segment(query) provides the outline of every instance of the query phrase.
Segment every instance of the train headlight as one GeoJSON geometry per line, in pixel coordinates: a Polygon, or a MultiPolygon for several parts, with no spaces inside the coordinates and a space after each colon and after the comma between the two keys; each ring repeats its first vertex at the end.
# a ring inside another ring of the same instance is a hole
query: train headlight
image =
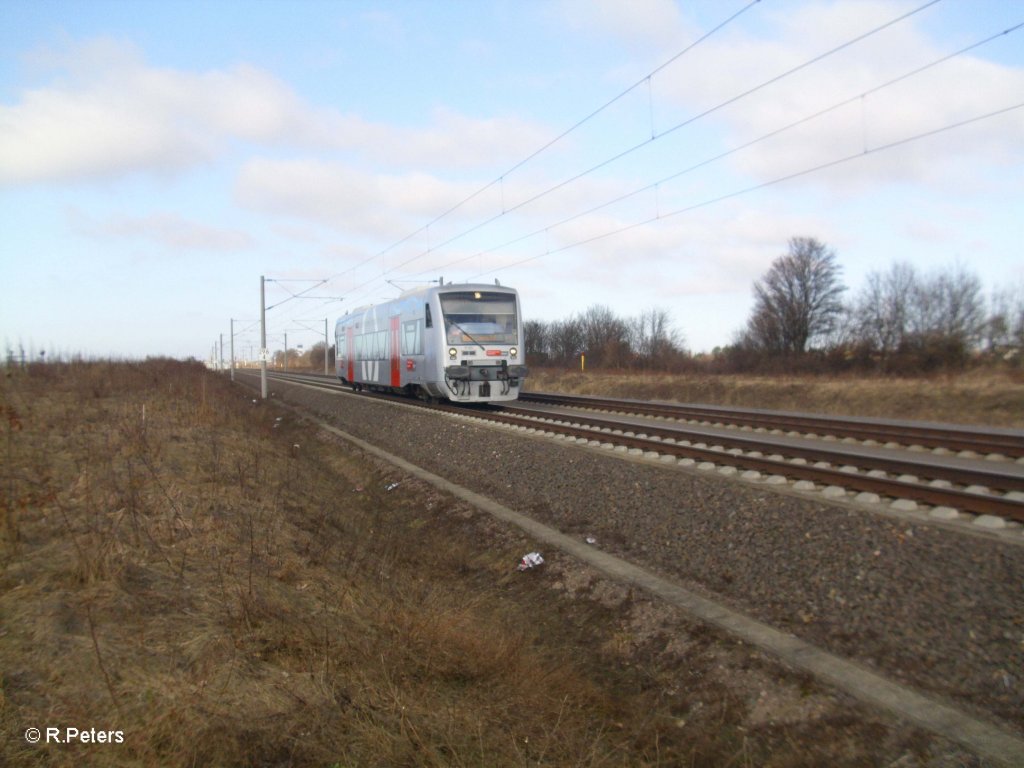
{"type": "Polygon", "coordinates": [[[511,347],[509,350],[509,356],[512,358],[516,358],[518,354],[518,351],[516,347],[511,347]]]}
{"type": "Polygon", "coordinates": [[[453,347],[448,350],[449,357],[454,360],[457,356],[457,352],[456,348],[453,347]]]}

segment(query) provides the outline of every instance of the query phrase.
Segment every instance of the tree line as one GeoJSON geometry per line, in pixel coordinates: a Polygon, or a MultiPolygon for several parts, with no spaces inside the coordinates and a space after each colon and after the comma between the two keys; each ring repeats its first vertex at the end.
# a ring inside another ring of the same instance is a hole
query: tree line
{"type": "Polygon", "coordinates": [[[634,317],[624,318],[617,316],[608,306],[594,305],[582,313],[563,320],[548,322],[530,319],[524,322],[525,353],[528,364],[541,365],[577,365],[584,354],[590,366],[605,368],[649,368],[663,370],[674,370],[684,366],[689,355],[685,348],[681,333],[672,326],[670,315],[664,308],[647,310],[634,317]]]}
{"type": "Polygon", "coordinates": [[[278,350],[274,352],[271,364],[276,368],[284,368],[286,363],[288,368],[305,369],[320,371],[324,370],[324,361],[325,347],[328,358],[327,363],[328,370],[333,370],[335,363],[335,346],[331,345],[327,348],[324,342],[317,342],[307,350],[291,348],[287,350],[278,350]]]}
{"type": "Polygon", "coordinates": [[[753,286],[754,305],[744,326],[736,332],[732,343],[709,354],[693,355],[686,350],[682,334],[672,326],[669,312],[662,309],[648,310],[635,317],[620,318],[610,308],[598,305],[568,319],[549,322],[530,320],[524,326],[527,362],[537,365],[576,366],[582,354],[590,367],[670,371],[755,372],[860,370],[907,374],[959,369],[991,360],[1020,366],[1024,357],[1024,287],[998,290],[986,299],[979,277],[961,265],[924,273],[904,261],[868,275],[863,289],[849,298],[836,252],[812,237],[793,237],[786,253],[778,257],[753,286]]]}

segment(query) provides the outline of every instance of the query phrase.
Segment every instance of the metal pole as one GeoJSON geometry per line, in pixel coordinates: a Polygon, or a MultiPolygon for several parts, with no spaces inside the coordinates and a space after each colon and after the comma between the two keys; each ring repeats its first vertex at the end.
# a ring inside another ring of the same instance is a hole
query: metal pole
{"type": "Polygon", "coordinates": [[[266,355],[267,351],[266,346],[265,302],[265,278],[261,275],[260,282],[260,312],[261,334],[261,361],[260,365],[261,371],[261,395],[262,399],[267,399],[268,394],[267,385],[266,355]]]}
{"type": "Polygon", "coordinates": [[[234,342],[233,317],[230,321],[230,374],[230,379],[233,383],[235,379],[235,357],[234,342]]]}
{"type": "Polygon", "coordinates": [[[326,377],[329,373],[328,366],[328,355],[329,349],[328,338],[328,318],[325,318],[325,338],[324,361],[324,374],[326,377]]]}
{"type": "Polygon", "coordinates": [[[288,366],[288,350],[287,331],[284,334],[284,371],[287,372],[288,366]]]}
{"type": "Polygon", "coordinates": [[[222,371],[224,370],[223,359],[223,335],[222,332],[219,336],[219,345],[218,368],[218,372],[222,371]]]}

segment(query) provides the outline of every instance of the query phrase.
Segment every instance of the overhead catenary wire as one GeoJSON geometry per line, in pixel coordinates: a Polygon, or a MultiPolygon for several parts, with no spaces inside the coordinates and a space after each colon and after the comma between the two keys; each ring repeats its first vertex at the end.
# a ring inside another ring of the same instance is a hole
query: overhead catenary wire
{"type": "Polygon", "coordinates": [[[738,197],[881,152],[1014,111],[1024,107],[1024,101],[1013,105],[885,144],[848,155],[770,180],[664,213],[660,213],[652,217],[553,249],[535,255],[474,276],[474,278],[497,273],[538,259],[551,254],[562,252],[611,237],[665,219],[677,216],[730,199],[738,197]]]}
{"type": "MultiPolygon", "coordinates": [[[[286,298],[266,306],[265,311],[279,308],[295,299],[324,300],[324,306],[340,301],[342,297],[332,296],[310,296],[309,294],[327,283],[328,278],[276,278],[266,277],[265,283],[279,286],[284,292],[288,294],[286,298]],[[287,287],[287,283],[313,283],[305,289],[297,292],[287,287]]],[[[266,338],[280,339],[286,333],[288,324],[296,321],[293,314],[289,316],[286,312],[268,317],[266,329],[266,338]]],[[[236,332],[236,338],[246,331],[253,330],[253,325],[241,332],[236,332]]],[[[260,339],[253,342],[262,345],[260,339]]],[[[259,326],[261,321],[257,320],[255,326],[259,326]]],[[[315,331],[319,333],[322,337],[322,331],[315,331]]],[[[307,306],[304,311],[308,310],[307,306]]]]}
{"type": "Polygon", "coordinates": [[[353,266],[328,278],[332,280],[349,273],[378,259],[415,237],[427,231],[433,226],[496,185],[503,184],[506,178],[523,167],[642,85],[649,82],[651,78],[734,21],[762,1],[751,0],[748,4],[721,22],[621,92],[569,127],[521,160],[475,191],[436,216],[431,221],[353,266]]]}
{"type": "Polygon", "coordinates": [[[665,184],[786,132],[901,82],[993,41],[1024,28],[1024,21],[902,74],[822,109],[763,134],[753,139],[698,162],[644,186],[525,234],[516,237],[503,243],[445,263],[437,268],[445,269],[498,251],[542,234],[636,196],[654,190],[665,184]]]}
{"type": "Polygon", "coordinates": [[[298,293],[294,293],[285,289],[291,296],[273,305],[269,305],[264,309],[269,310],[282,305],[294,299],[299,298],[321,286],[328,282],[328,279],[312,280],[280,280],[267,277],[266,282],[280,283],[289,282],[312,282],[316,283],[305,290],[298,293]]]}
{"type": "MultiPolygon", "coordinates": [[[[351,289],[350,293],[354,293],[374,283],[382,276],[406,267],[421,258],[493,223],[510,213],[525,207],[564,187],[600,170],[650,144],[672,134],[741,100],[864,40],[937,4],[943,0],[929,0],[921,5],[883,23],[758,84],[672,126],[580,172],[551,186],[527,199],[509,207],[504,206],[501,212],[409,258],[385,271],[380,275],[365,281],[351,289]]],[[[631,86],[631,91],[646,78],[631,86]]]]}

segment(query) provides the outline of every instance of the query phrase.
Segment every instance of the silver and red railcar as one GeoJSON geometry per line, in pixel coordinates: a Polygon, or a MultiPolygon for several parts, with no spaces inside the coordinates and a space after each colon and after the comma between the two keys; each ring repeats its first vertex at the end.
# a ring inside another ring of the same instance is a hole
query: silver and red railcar
{"type": "Polygon", "coordinates": [[[519,298],[516,290],[495,284],[443,284],[404,293],[395,300],[354,310],[337,320],[335,331],[337,377],[355,389],[402,392],[428,399],[445,399],[461,403],[478,403],[516,399],[528,372],[522,356],[523,338],[519,298]]]}

